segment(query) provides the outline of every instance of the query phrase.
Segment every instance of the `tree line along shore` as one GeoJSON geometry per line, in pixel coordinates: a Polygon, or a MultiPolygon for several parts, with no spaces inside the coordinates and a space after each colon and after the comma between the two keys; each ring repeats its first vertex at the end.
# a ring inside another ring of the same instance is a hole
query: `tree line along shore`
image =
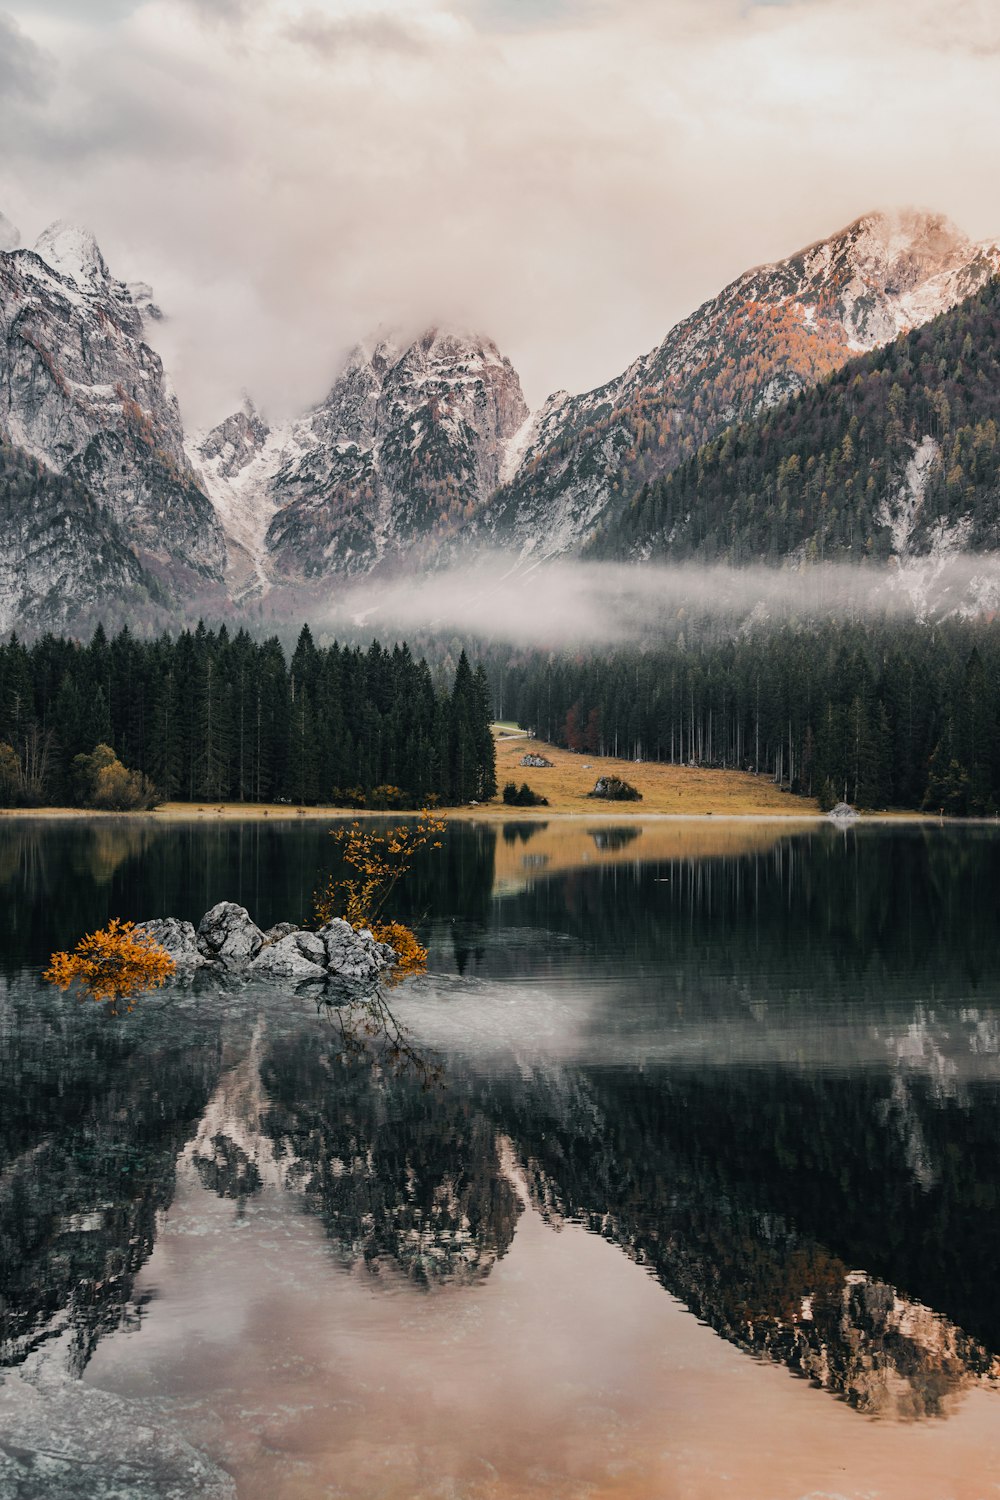
{"type": "Polygon", "coordinates": [[[163,803],[204,810],[356,809],[375,812],[434,806],[481,808],[498,794],[498,780],[526,780],[548,799],[551,813],[598,810],[586,797],[601,772],[626,776],[644,795],[634,812],[811,813],[843,799],[864,810],[901,810],[958,816],[993,816],[1000,810],[1000,622],[985,613],[928,624],[887,616],[817,624],[765,623],[740,632],[691,621],[650,647],[556,652],[486,648],[474,669],[464,651],[432,669],[406,646],[318,646],[305,626],[289,656],[278,642],[204,627],[145,641],[124,630],[110,638],[99,626],[89,643],[47,635],[28,645],[13,636],[0,646],[0,807],[135,810],[163,803]],[[528,742],[500,739],[500,767],[492,723],[499,708],[536,740],[560,752],[554,771],[520,767],[528,742]]]}
{"type": "Polygon", "coordinates": [[[974,617],[922,623],[912,618],[862,616],[810,626],[777,622],[730,633],[714,622],[682,621],[671,638],[645,650],[625,649],[589,653],[535,654],[504,665],[504,711],[545,740],[573,751],[688,767],[708,767],[753,773],[796,795],[815,798],[823,811],[842,799],[864,810],[906,810],[953,816],[993,816],[1000,808],[1000,621],[984,611],[974,617]]]}
{"type": "Polygon", "coordinates": [[[426,661],[416,660],[406,646],[318,647],[305,626],[289,659],[276,638],[257,643],[245,631],[199,628],[145,641],[123,630],[110,639],[100,626],[88,644],[47,635],[27,646],[13,636],[0,649],[0,806],[141,809],[158,800],[200,803],[320,804],[387,810],[490,799],[496,791],[491,695],[483,669],[473,670],[463,650],[447,690],[437,689],[426,661]]]}

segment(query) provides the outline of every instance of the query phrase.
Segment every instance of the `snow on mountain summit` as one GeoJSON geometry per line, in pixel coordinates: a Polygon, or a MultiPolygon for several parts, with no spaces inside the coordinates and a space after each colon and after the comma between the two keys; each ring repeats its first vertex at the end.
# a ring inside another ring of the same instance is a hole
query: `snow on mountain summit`
{"type": "Polygon", "coordinates": [[[225,582],[230,598],[394,565],[414,567],[500,545],[534,558],[576,550],[623,511],[644,484],[671,471],[724,429],[822,380],[857,353],[890,341],[976,292],[1000,267],[1000,246],[974,243],[941,214],[906,209],[870,213],[788,257],[744,272],[603,387],[577,396],[557,391],[531,416],[516,371],[491,337],[455,328],[431,326],[417,335],[380,332],[351,349],[326,394],[298,418],[269,425],[248,401],[209,433],[185,436],[171,386],[146,335],[160,315],[148,285],[115,280],[91,231],[62,219],[46,228],[31,252],[0,214],[0,377],[6,393],[0,436],[57,472],[79,480],[108,512],[143,562],[201,587],[225,582]]]}
{"type": "Polygon", "coordinates": [[[110,278],[108,268],[95,238],[89,229],[66,220],[57,220],[42,232],[34,247],[35,252],[47,265],[76,283],[82,290],[97,290],[106,286],[110,278]]]}
{"type": "Polygon", "coordinates": [[[490,337],[451,328],[430,327],[415,338],[381,334],[354,346],[327,395],[308,412],[246,453],[239,418],[239,468],[223,473],[235,429],[224,423],[199,460],[223,523],[244,553],[250,552],[259,584],[367,571],[384,560],[452,555],[496,544],[538,557],[577,548],[647,480],[669,471],[717,432],[822,379],[857,352],[872,349],[973,294],[1000,266],[1000,249],[974,243],[941,214],[903,208],[869,213],[784,260],[751,268],[667,334],[660,344],[603,388],[577,396],[557,392],[531,417],[515,370],[490,337]]]}
{"type": "Polygon", "coordinates": [[[669,471],[722,429],[747,418],[821,380],[856,353],[868,351],[929,320],[976,292],[1000,267],[1000,247],[973,243],[942,215],[914,209],[867,213],[842,229],[781,261],[753,267],[668,332],[662,343],[605,386],[576,397],[549,397],[526,437],[520,466],[472,525],[468,543],[512,546],[532,556],[572,550],[609,521],[647,481],[669,471]]]}
{"type": "Polygon", "coordinates": [[[295,435],[302,454],[277,474],[274,491],[278,506],[268,534],[268,545],[282,573],[316,576],[342,566],[350,571],[365,570],[382,558],[429,546],[460,528],[498,485],[507,445],[528,413],[516,372],[489,337],[433,327],[411,342],[384,339],[355,351],[325,400],[299,424],[295,435]]]}
{"type": "Polygon", "coordinates": [[[143,317],[125,285],[111,274],[92,232],[77,225],[58,220],[42,233],[33,250],[16,249],[0,252],[0,379],[4,392],[0,436],[54,471],[81,482],[106,509],[138,553],[178,576],[218,579],[224,560],[223,534],[211,505],[194,483],[184,455],[180,413],[160,358],[143,340],[143,317]]]}
{"type": "Polygon", "coordinates": [[[353,348],[327,395],[303,417],[268,436],[233,470],[224,473],[235,438],[246,434],[238,413],[198,444],[197,457],[217,510],[244,555],[249,553],[258,581],[316,578],[332,572],[367,571],[384,557],[410,556],[458,530],[498,486],[508,449],[528,415],[517,373],[490,338],[433,327],[411,342],[382,335],[353,348]]]}
{"type": "Polygon", "coordinates": [[[781,279],[786,267],[793,281],[788,291],[807,307],[825,298],[832,301],[854,351],[867,350],[940,313],[974,291],[996,268],[999,258],[995,248],[975,245],[944,215],[914,208],[867,213],[825,240],[811,245],[779,264],[761,268],[751,275],[772,272],[781,279]]]}

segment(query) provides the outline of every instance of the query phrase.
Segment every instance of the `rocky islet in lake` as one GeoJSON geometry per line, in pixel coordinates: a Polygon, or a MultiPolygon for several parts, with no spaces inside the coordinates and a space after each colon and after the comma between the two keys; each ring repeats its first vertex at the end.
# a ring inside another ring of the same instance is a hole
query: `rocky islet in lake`
{"type": "Polygon", "coordinates": [[[377,941],[369,929],[354,930],[344,919],[335,918],[314,932],[284,921],[263,932],[242,905],[223,901],[213,906],[202,918],[196,930],[192,922],[172,917],[148,921],[138,925],[172,958],[180,975],[189,976],[201,972],[251,980],[293,981],[297,984],[335,980],[363,983],[373,982],[396,962],[396,952],[390,945],[377,941]]]}

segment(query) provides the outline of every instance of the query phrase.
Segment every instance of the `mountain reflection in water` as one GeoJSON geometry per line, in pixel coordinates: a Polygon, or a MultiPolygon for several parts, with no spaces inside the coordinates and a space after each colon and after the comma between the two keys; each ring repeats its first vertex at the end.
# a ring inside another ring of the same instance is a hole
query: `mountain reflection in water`
{"type": "MultiPolygon", "coordinates": [[[[1000,1342],[997,1140],[1000,1136],[1000,934],[995,909],[1000,839],[987,830],[774,831],[742,853],[642,859],[648,829],[627,840],[587,824],[588,861],[514,887],[496,876],[497,847],[531,849],[528,825],[452,828],[440,868],[419,867],[403,914],[424,922],[433,973],[392,993],[392,1013],[406,1030],[413,1067],[391,1068],[378,1054],[352,1055],[311,998],[252,988],[221,994],[178,985],[117,1020],[43,988],[36,979],[45,904],[92,925],[128,890],[136,917],[207,905],[204,867],[185,907],[176,895],[196,860],[198,836],[225,846],[201,862],[243,895],[268,883],[232,829],[154,829],[162,865],[149,871],[149,844],[128,828],[119,865],[89,827],[0,825],[8,974],[0,989],[0,1337],[4,1366],[88,1371],[110,1379],[122,1333],[137,1359],[149,1318],[169,1319],[172,1301],[157,1298],[154,1252],[182,1180],[187,1214],[203,1199],[226,1205],[234,1228],[260,1204],[320,1226],[329,1263],[382,1295],[475,1297],[517,1248],[526,1213],[551,1230],[582,1225],[637,1265],[725,1340],[760,1359],[783,1364],[861,1411],[897,1420],[949,1416],[972,1387],[993,1388],[1000,1342]],[[102,874],[83,880],[89,846],[102,874]]],[[[294,824],[257,839],[257,858],[275,863],[275,882],[257,914],[265,923],[287,913],[305,853],[329,853],[294,824]]],[[[317,1285],[317,1323],[335,1306],[335,1286],[317,1285]]]]}

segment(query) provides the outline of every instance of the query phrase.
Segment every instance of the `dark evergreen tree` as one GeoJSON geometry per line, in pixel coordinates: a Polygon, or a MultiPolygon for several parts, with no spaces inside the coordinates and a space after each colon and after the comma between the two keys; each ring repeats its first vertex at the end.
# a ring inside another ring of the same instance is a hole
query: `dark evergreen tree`
{"type": "Polygon", "coordinates": [[[397,807],[418,806],[432,796],[444,803],[489,795],[496,777],[483,671],[474,675],[463,653],[453,694],[436,693],[426,661],[416,661],[405,644],[386,652],[376,641],[365,651],[338,646],[319,648],[305,626],[289,663],[276,637],[257,644],[244,630],[231,639],[225,626],[213,631],[200,622],[196,630],[144,642],[123,629],[112,640],[99,628],[88,646],[46,635],[28,649],[14,634],[0,649],[0,761],[3,802],[66,800],[71,794],[70,772],[73,761],[104,745],[108,755],[152,780],[161,797],[211,801],[331,801],[397,807]]]}

